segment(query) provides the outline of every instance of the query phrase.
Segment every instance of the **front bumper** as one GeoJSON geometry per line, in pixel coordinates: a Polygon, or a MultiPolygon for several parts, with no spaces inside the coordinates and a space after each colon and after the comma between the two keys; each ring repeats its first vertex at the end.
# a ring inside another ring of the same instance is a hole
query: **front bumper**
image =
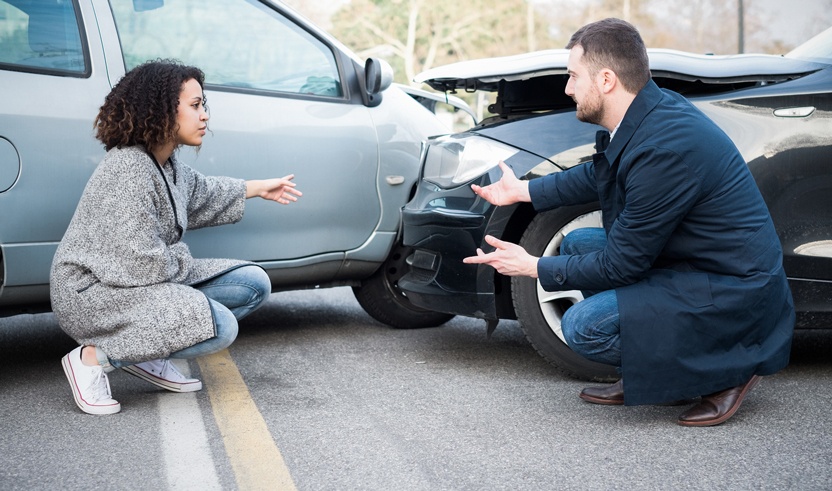
{"type": "Polygon", "coordinates": [[[445,190],[422,181],[415,196],[404,208],[402,214],[403,239],[404,245],[413,248],[413,252],[407,259],[409,270],[398,282],[399,287],[413,304],[426,309],[458,315],[489,319],[497,319],[494,289],[494,272],[493,268],[463,263],[463,258],[476,254],[476,249],[481,246],[486,233],[496,233],[488,227],[494,207],[474,194],[468,186],[445,190]]]}

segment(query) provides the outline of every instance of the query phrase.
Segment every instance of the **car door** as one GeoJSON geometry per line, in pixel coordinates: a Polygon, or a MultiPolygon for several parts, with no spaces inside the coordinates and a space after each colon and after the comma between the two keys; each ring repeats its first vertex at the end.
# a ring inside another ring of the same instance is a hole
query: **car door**
{"type": "Polygon", "coordinates": [[[202,173],[252,179],[278,177],[293,173],[304,198],[289,208],[256,199],[248,203],[243,222],[232,226],[188,232],[185,239],[196,256],[235,257],[259,261],[307,260],[312,257],[330,254],[336,260],[365,243],[375,230],[382,212],[377,189],[378,144],[374,125],[367,108],[361,103],[353,61],[330,39],[277,6],[250,0],[97,0],[97,10],[106,10],[114,19],[121,46],[107,46],[109,72],[114,81],[127,70],[149,59],[173,58],[200,68],[206,73],[206,95],[210,114],[209,131],[199,152],[183,147],[178,156],[202,173]]]}
{"type": "Polygon", "coordinates": [[[104,57],[91,6],[87,0],[58,2],[11,0],[0,0],[0,214],[0,252],[2,256],[0,305],[36,303],[48,300],[49,271],[54,252],[73,213],[87,180],[105,152],[93,136],[93,120],[110,86],[104,66],[104,57]]]}
{"type": "Polygon", "coordinates": [[[784,267],[789,278],[798,312],[828,312],[832,281],[832,175],[830,168],[832,145],[832,70],[825,69],[782,83],[740,92],[727,99],[716,97],[699,106],[728,133],[743,154],[771,213],[783,249],[784,267]]]}

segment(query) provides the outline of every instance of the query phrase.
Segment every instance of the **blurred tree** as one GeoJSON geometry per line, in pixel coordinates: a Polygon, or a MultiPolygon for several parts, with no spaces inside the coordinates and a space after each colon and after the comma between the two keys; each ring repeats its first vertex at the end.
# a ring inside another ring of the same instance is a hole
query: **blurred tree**
{"type": "MultiPolygon", "coordinates": [[[[362,57],[379,56],[394,65],[397,82],[408,83],[420,72],[435,66],[468,59],[508,55],[537,50],[564,47],[573,32],[587,23],[607,17],[624,18],[638,27],[648,47],[676,49],[698,53],[730,54],[738,52],[738,0],[468,0],[461,2],[435,0],[283,0],[328,30],[362,57]]],[[[743,0],[745,51],[784,54],[796,44],[771,36],[769,27],[780,22],[770,12],[770,0],[743,0]]],[[[832,22],[832,0],[798,0],[816,2],[827,7],[814,20],[813,28],[803,39],[821,31],[832,22]]]]}
{"type": "Polygon", "coordinates": [[[417,73],[435,66],[467,59],[514,54],[552,47],[544,19],[536,15],[535,3],[524,0],[469,0],[465,2],[451,2],[439,0],[353,0],[333,17],[333,34],[363,57],[378,56],[387,60],[396,68],[396,80],[408,84],[417,73]]]}
{"type": "Polygon", "coordinates": [[[332,27],[332,17],[336,11],[349,2],[349,0],[284,0],[285,3],[306,17],[318,26],[329,31],[332,27]]]}
{"type": "MultiPolygon", "coordinates": [[[[561,46],[567,41],[568,35],[586,23],[610,16],[622,18],[631,22],[637,26],[649,47],[676,49],[698,53],[733,54],[738,52],[738,9],[737,0],[538,0],[546,3],[551,14],[546,18],[551,30],[557,33],[556,44],[561,46]]],[[[783,22],[772,13],[770,0],[743,0],[745,34],[744,38],[745,52],[758,52],[782,54],[796,46],[795,41],[787,42],[772,35],[772,27],[783,22]]],[[[809,23],[814,25],[798,42],[805,40],[829,26],[832,21],[832,0],[810,0],[827,8],[818,9],[820,15],[809,23]]]]}
{"type": "Polygon", "coordinates": [[[550,8],[544,9],[547,14],[546,19],[555,45],[560,48],[564,47],[573,33],[582,26],[594,21],[609,17],[616,17],[627,21],[637,26],[648,45],[647,34],[653,30],[655,14],[653,0],[538,0],[541,6],[545,5],[550,8]]]}
{"type": "MultiPolygon", "coordinates": [[[[738,15],[736,2],[714,1],[664,0],[664,13],[655,17],[649,36],[645,36],[648,46],[676,49],[699,53],[729,54],[738,52],[738,15]]],[[[745,4],[744,21],[745,29],[749,30],[759,25],[754,11],[751,7],[754,0],[747,0],[745,4]]]]}
{"type": "Polygon", "coordinates": [[[803,24],[797,24],[791,19],[785,19],[770,11],[765,8],[766,0],[744,0],[746,16],[745,31],[745,53],[762,52],[774,54],[784,54],[810,38],[828,28],[832,25],[832,0],[796,0],[787,4],[789,8],[799,9],[800,4],[812,3],[814,15],[808,19],[803,19],[803,24]],[[772,34],[771,26],[779,26],[778,32],[791,34],[788,39],[779,38],[777,34],[772,34]],[[749,15],[753,23],[749,25],[749,15]]]}

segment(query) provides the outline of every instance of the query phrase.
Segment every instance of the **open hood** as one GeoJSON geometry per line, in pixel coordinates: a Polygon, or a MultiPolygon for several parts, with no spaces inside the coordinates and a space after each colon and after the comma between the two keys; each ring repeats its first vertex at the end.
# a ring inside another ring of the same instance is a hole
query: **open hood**
{"type": "MultiPolygon", "coordinates": [[[[828,65],[821,63],[776,55],[751,54],[733,55],[701,55],[667,49],[649,49],[648,53],[654,78],[668,78],[709,83],[770,82],[780,81],[813,72],[828,65]]],[[[433,68],[417,75],[413,81],[427,84],[438,91],[473,90],[498,91],[501,80],[511,82],[553,75],[565,75],[569,50],[553,49],[511,56],[465,61],[433,68]]]]}

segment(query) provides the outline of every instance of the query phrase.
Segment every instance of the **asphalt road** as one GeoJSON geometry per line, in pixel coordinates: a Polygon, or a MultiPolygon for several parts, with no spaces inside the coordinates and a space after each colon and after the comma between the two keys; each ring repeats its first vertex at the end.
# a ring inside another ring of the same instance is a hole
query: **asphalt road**
{"type": "Polygon", "coordinates": [[[181,366],[204,379],[206,388],[195,394],[166,393],[119,370],[109,376],[114,396],[123,405],[122,413],[110,416],[89,416],[76,409],[58,360],[75,345],[58,327],[53,314],[0,318],[0,490],[63,489],[155,489],[446,490],[639,489],[832,490],[832,331],[803,331],[796,334],[791,365],[781,373],[764,379],[746,400],[736,416],[723,425],[710,428],[682,428],[674,422],[685,406],[605,407],[585,403],[576,396],[585,383],[561,376],[533,351],[517,323],[503,322],[488,341],[483,322],[460,317],[437,329],[397,331],[374,322],[361,310],[348,288],[273,294],[268,304],[241,323],[241,335],[225,355],[203,359],[181,366]]]}

